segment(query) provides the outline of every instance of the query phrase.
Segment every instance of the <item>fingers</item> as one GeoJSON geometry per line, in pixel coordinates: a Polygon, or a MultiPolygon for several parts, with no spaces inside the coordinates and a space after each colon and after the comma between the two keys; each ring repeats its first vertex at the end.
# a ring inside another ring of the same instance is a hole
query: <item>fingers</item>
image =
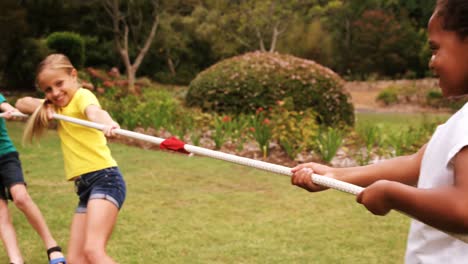
{"type": "Polygon", "coordinates": [[[103,127],[103,133],[104,133],[106,137],[112,138],[117,136],[116,132],[115,134],[115,129],[120,129],[120,128],[119,124],[114,122],[112,125],[108,125],[103,127]]]}
{"type": "Polygon", "coordinates": [[[376,215],[386,215],[393,208],[392,204],[388,200],[386,190],[386,185],[391,184],[391,182],[381,180],[369,186],[365,189],[356,197],[356,201],[364,206],[367,210],[376,215]]]}
{"type": "Polygon", "coordinates": [[[294,173],[291,178],[291,184],[301,187],[310,191],[314,190],[316,185],[315,185],[312,181],[313,170],[309,168],[305,167],[306,168],[301,168],[295,172],[294,173]]]}
{"type": "Polygon", "coordinates": [[[294,173],[295,173],[300,170],[304,168],[305,166],[305,164],[301,164],[291,169],[291,172],[294,173]]]}
{"type": "Polygon", "coordinates": [[[22,117],[18,115],[15,115],[15,113],[19,113],[22,114],[16,109],[12,109],[7,111],[6,111],[2,113],[2,117],[8,120],[16,120],[20,118],[22,117]]]}
{"type": "Polygon", "coordinates": [[[364,191],[363,191],[359,193],[356,198],[357,203],[358,203],[362,204],[363,196],[364,191]]]}
{"type": "Polygon", "coordinates": [[[13,110],[10,110],[8,111],[3,112],[3,117],[8,120],[14,119],[13,118],[13,114],[12,116],[13,110]]]}
{"type": "Polygon", "coordinates": [[[301,164],[291,169],[292,173],[294,173],[305,168],[307,168],[314,169],[312,168],[316,165],[314,164],[316,163],[311,162],[307,163],[301,164]]]}
{"type": "Polygon", "coordinates": [[[53,109],[50,105],[51,104],[45,104],[47,117],[50,121],[51,120],[54,118],[54,113],[55,113],[53,109]]]}

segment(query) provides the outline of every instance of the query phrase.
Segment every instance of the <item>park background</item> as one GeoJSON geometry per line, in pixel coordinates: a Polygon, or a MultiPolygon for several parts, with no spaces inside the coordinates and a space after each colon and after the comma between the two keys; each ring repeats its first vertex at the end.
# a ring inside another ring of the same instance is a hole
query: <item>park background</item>
{"type": "MultiPolygon", "coordinates": [[[[84,87],[94,91],[104,107],[124,128],[164,138],[176,136],[191,144],[288,166],[311,160],[338,166],[363,165],[383,159],[414,152],[427,141],[437,125],[443,121],[464,102],[444,99],[427,65],[431,52],[427,44],[426,25],[435,4],[434,0],[290,1],[251,0],[227,1],[194,0],[178,1],[115,1],[4,0],[0,2],[0,47],[0,90],[12,104],[23,95],[44,96],[34,88],[35,67],[48,53],[61,52],[68,55],[78,70],[84,87]]],[[[288,178],[218,161],[158,151],[158,146],[122,138],[111,141],[110,145],[128,183],[129,195],[109,247],[110,253],[121,263],[336,263],[402,263],[409,219],[396,213],[383,217],[373,216],[354,202],[353,196],[331,191],[312,195],[290,185],[288,178]]],[[[43,211],[52,230],[62,245],[66,246],[69,223],[75,202],[72,185],[64,180],[59,142],[54,130],[38,145],[21,145],[22,122],[8,122],[9,132],[20,152],[31,195],[43,211]]],[[[41,263],[45,254],[38,239],[21,214],[12,208],[21,247],[28,263],[41,263]]]]}

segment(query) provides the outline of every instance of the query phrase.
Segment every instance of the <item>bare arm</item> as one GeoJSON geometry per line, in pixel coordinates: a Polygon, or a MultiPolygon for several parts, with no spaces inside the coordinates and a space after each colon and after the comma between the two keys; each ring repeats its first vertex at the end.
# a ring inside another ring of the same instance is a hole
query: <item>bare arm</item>
{"type": "Polygon", "coordinates": [[[32,114],[42,103],[42,99],[30,97],[25,97],[18,99],[15,105],[16,108],[21,112],[25,114],[32,114]]]}
{"type": "Polygon", "coordinates": [[[0,110],[3,114],[3,118],[7,119],[8,120],[12,120],[16,118],[11,114],[14,112],[15,112],[19,111],[7,102],[4,102],[0,104],[0,110]]]}
{"type": "Polygon", "coordinates": [[[96,123],[103,124],[106,126],[103,130],[106,136],[110,137],[114,136],[114,134],[112,130],[115,128],[120,128],[119,124],[114,121],[111,117],[108,112],[95,105],[90,105],[86,108],[85,113],[89,120],[96,123]]]}
{"type": "Polygon", "coordinates": [[[447,231],[458,233],[468,233],[468,147],[464,147],[454,158],[454,164],[455,182],[453,186],[442,187],[431,189],[420,189],[392,182],[388,182],[382,181],[370,186],[364,190],[358,198],[371,212],[379,214],[385,214],[387,210],[395,209],[405,213],[418,220],[436,228],[447,231]]]}
{"type": "Polygon", "coordinates": [[[296,185],[309,191],[319,191],[326,188],[317,185],[312,182],[310,177],[310,173],[302,169],[309,168],[315,173],[333,178],[350,183],[365,187],[370,185],[375,182],[380,180],[384,180],[394,181],[406,184],[413,185],[417,183],[421,161],[426,147],[424,145],[418,152],[412,155],[398,157],[380,162],[375,164],[364,166],[345,168],[334,168],[316,163],[308,163],[300,165],[292,169],[293,175],[291,179],[292,184],[296,185]]]}
{"type": "Polygon", "coordinates": [[[425,144],[419,151],[411,155],[397,157],[392,159],[386,160],[378,163],[360,167],[337,169],[336,175],[338,179],[362,186],[367,186],[379,180],[385,180],[394,181],[409,185],[416,185],[418,180],[421,163],[426,147],[425,144]]]}
{"type": "Polygon", "coordinates": [[[16,109],[11,105],[7,102],[4,102],[0,104],[0,109],[2,112],[15,111],[16,109]]]}

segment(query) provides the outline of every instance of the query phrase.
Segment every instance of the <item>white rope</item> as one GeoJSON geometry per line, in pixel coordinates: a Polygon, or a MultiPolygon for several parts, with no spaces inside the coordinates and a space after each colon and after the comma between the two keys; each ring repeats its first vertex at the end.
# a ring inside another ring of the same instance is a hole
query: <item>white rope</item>
{"type": "MultiPolygon", "coordinates": [[[[186,144],[185,143],[184,149],[191,153],[222,160],[259,169],[266,171],[289,176],[292,176],[291,168],[279,165],[247,158],[221,152],[186,144]]],[[[327,187],[351,194],[358,195],[364,188],[359,186],[316,174],[312,174],[311,177],[313,182],[319,185],[327,187]]],[[[160,145],[164,140],[164,139],[139,133],[122,129],[115,129],[114,131],[116,134],[153,143],[160,145]]],[[[101,130],[106,126],[104,125],[80,119],[70,117],[58,114],[53,114],[53,118],[101,130]]],[[[468,243],[468,235],[444,232],[466,243],[468,243]]],[[[27,117],[27,115],[17,112],[11,114],[18,117],[27,117]]],[[[1,117],[5,116],[3,112],[0,116],[1,117]]]]}
{"type": "MultiPolygon", "coordinates": [[[[186,144],[185,143],[184,149],[191,153],[199,155],[218,159],[267,171],[288,176],[292,176],[291,168],[279,165],[247,158],[221,152],[186,144]]],[[[320,185],[352,194],[357,195],[364,189],[362,187],[327,177],[316,174],[312,174],[311,177],[313,182],[320,185]]],[[[120,135],[149,142],[160,145],[165,139],[147,135],[123,129],[114,129],[114,133],[120,135]]],[[[53,114],[53,119],[61,120],[101,130],[105,127],[105,125],[97,123],[58,114],[53,114]]],[[[27,117],[27,115],[18,112],[14,112],[13,115],[20,117],[27,117]]],[[[4,114],[0,114],[1,118],[4,114]]]]}
{"type": "MultiPolygon", "coordinates": [[[[191,145],[185,144],[183,148],[189,152],[203,156],[214,158],[222,160],[263,170],[283,175],[292,176],[291,168],[279,165],[247,158],[234,155],[212,150],[191,145]]],[[[358,195],[363,189],[362,187],[341,181],[328,177],[323,176],[316,174],[312,174],[311,177],[313,182],[320,185],[342,191],[351,194],[358,195]]]]}
{"type": "MultiPolygon", "coordinates": [[[[221,152],[186,144],[185,143],[184,149],[191,153],[203,156],[214,158],[260,169],[274,173],[292,176],[291,168],[238,156],[221,152]]],[[[320,185],[356,195],[360,193],[364,188],[351,184],[327,177],[321,176],[313,173],[312,178],[313,182],[320,185]]],[[[135,132],[122,129],[115,129],[114,131],[116,134],[153,143],[160,145],[164,140],[164,139],[135,132]]],[[[92,122],[57,114],[52,116],[56,119],[74,123],[81,125],[90,127],[101,130],[105,127],[103,125],[92,122]]]]}

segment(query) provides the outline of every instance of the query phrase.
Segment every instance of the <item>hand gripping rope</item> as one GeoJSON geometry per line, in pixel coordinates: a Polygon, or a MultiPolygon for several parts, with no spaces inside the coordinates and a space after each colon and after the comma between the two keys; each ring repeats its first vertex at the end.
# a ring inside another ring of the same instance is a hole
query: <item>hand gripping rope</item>
{"type": "MultiPolygon", "coordinates": [[[[122,129],[114,129],[114,133],[120,135],[131,138],[145,141],[159,145],[163,149],[168,149],[186,153],[190,153],[213,158],[255,168],[274,173],[292,176],[291,168],[279,165],[247,158],[208,149],[187,144],[173,137],[166,139],[156,137],[122,129]]],[[[316,174],[312,174],[311,177],[313,182],[322,186],[327,187],[351,194],[358,195],[364,188],[359,186],[316,174]]],[[[57,114],[53,114],[54,119],[65,121],[92,128],[102,130],[106,126],[101,124],[57,114]]],[[[445,232],[448,234],[464,242],[468,243],[468,235],[445,232]]],[[[18,117],[27,117],[27,115],[17,112],[11,114],[18,117]]],[[[0,114],[0,118],[4,116],[4,114],[0,114]]]]}

